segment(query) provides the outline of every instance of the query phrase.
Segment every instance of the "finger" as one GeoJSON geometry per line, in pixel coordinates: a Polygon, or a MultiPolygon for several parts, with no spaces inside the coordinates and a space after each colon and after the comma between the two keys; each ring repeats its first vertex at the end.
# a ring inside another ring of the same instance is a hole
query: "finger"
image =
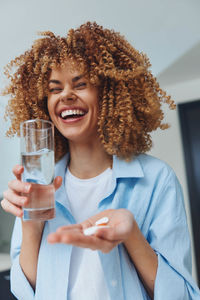
{"type": "Polygon", "coordinates": [[[83,229],[87,228],[91,226],[95,226],[96,222],[97,221],[98,221],[103,218],[106,217],[110,218],[110,216],[113,210],[109,209],[107,210],[105,210],[93,216],[92,216],[88,219],[81,223],[81,224],[83,227],[83,229]]]}
{"type": "MultiPolygon", "coordinates": [[[[63,226],[58,228],[55,233],[53,233],[49,234],[48,238],[47,239],[49,243],[55,243],[62,242],[62,238],[64,234],[66,236],[70,229],[71,230],[77,230],[78,228],[78,231],[82,231],[82,226],[79,224],[73,224],[71,225],[63,226]]],[[[65,242],[67,243],[67,239],[65,242]]]]}
{"type": "Polygon", "coordinates": [[[57,233],[52,233],[48,235],[47,240],[48,242],[52,244],[56,243],[60,243],[60,235],[57,233]]]}
{"type": "Polygon", "coordinates": [[[62,184],[62,177],[61,176],[57,176],[54,180],[53,185],[54,183],[55,191],[56,189],[57,191],[58,187],[59,189],[62,184]]]}
{"type": "Polygon", "coordinates": [[[76,240],[73,244],[75,246],[85,248],[89,248],[92,250],[99,250],[104,253],[108,253],[109,252],[115,247],[117,243],[116,242],[112,242],[110,241],[104,240],[95,236],[93,236],[87,239],[83,238],[84,239],[80,238],[80,240],[76,240]]]}
{"type": "Polygon", "coordinates": [[[29,183],[23,182],[19,180],[13,180],[9,182],[8,181],[8,185],[9,189],[16,191],[18,193],[29,193],[31,189],[31,184],[29,183]]]}
{"type": "Polygon", "coordinates": [[[14,165],[12,172],[13,170],[13,173],[19,181],[20,179],[21,181],[21,174],[23,173],[24,169],[22,165],[16,165],[15,167],[14,165]]]}
{"type": "Polygon", "coordinates": [[[14,205],[20,206],[24,206],[28,202],[28,198],[24,196],[20,196],[11,190],[9,189],[7,190],[3,193],[4,199],[13,204],[14,205]]]}
{"type": "Polygon", "coordinates": [[[85,220],[85,221],[81,223],[82,229],[85,229],[94,225],[94,221],[92,219],[89,219],[85,220]]]}
{"type": "Polygon", "coordinates": [[[67,231],[67,230],[76,229],[82,230],[82,228],[81,224],[74,224],[70,225],[64,226],[58,228],[58,229],[55,231],[59,233],[67,231]]]}
{"type": "Polygon", "coordinates": [[[120,243],[116,242],[112,242],[106,241],[104,245],[103,243],[101,250],[100,248],[99,250],[104,253],[108,253],[120,243]]]}
{"type": "Polygon", "coordinates": [[[55,231],[57,232],[54,232],[48,235],[47,240],[50,243],[56,243],[60,242],[61,238],[61,235],[64,233],[62,232],[68,230],[65,228],[69,227],[68,229],[74,225],[67,225],[69,226],[64,226],[60,227],[55,231]]]}
{"type": "Polygon", "coordinates": [[[48,242],[53,243],[61,243],[72,244],[74,239],[75,240],[76,240],[76,236],[81,232],[80,228],[70,228],[72,226],[69,226],[69,228],[62,228],[57,229],[57,231],[48,235],[48,242]]]}
{"type": "Polygon", "coordinates": [[[103,228],[99,227],[95,234],[95,236],[100,237],[98,238],[104,239],[110,241],[117,242],[121,242],[121,236],[120,238],[116,231],[115,227],[111,227],[103,228]]]}
{"type": "Polygon", "coordinates": [[[99,250],[103,252],[103,253],[107,253],[113,249],[115,247],[116,243],[114,242],[108,241],[100,238],[96,236],[93,236],[92,239],[94,249],[92,250],[99,250]]]}
{"type": "Polygon", "coordinates": [[[72,230],[68,230],[61,232],[57,232],[49,235],[48,238],[48,242],[51,243],[59,243],[70,244],[74,246],[85,248],[89,248],[93,250],[100,250],[104,253],[108,252],[116,246],[116,242],[107,241],[99,238],[95,236],[84,236],[82,232],[78,229],[74,229],[72,230]]]}
{"type": "Polygon", "coordinates": [[[22,208],[16,206],[12,204],[12,203],[5,199],[4,198],[1,202],[1,205],[3,209],[7,212],[12,214],[13,215],[17,217],[21,217],[23,216],[23,212],[22,208]]]}
{"type": "Polygon", "coordinates": [[[78,227],[70,226],[64,226],[69,228],[65,229],[67,228],[62,229],[62,228],[57,229],[57,231],[53,233],[49,234],[48,239],[48,241],[53,242],[53,241],[56,242],[68,244],[72,244],[78,240],[79,240],[80,234],[82,234],[82,230],[78,227]]]}

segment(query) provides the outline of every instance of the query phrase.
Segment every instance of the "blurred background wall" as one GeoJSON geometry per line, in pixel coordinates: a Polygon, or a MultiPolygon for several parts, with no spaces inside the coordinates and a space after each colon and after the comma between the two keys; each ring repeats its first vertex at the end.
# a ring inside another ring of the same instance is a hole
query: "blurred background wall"
{"type": "MultiPolygon", "coordinates": [[[[0,54],[0,90],[5,86],[6,80],[3,74],[3,68],[9,61],[29,48],[37,35],[38,31],[50,30],[59,35],[65,35],[70,28],[74,28],[87,21],[95,21],[105,27],[112,28],[126,36],[127,40],[137,49],[147,54],[152,64],[152,72],[157,77],[160,84],[173,98],[177,104],[194,100],[200,99],[200,20],[199,16],[200,8],[200,1],[196,0],[142,0],[138,1],[134,0],[80,0],[74,1],[70,0],[44,1],[36,0],[32,1],[22,0],[0,0],[0,35],[1,41],[0,54]]],[[[189,200],[185,167],[178,115],[177,111],[169,111],[164,107],[166,111],[166,121],[170,123],[170,129],[163,132],[159,130],[152,134],[153,140],[153,147],[150,153],[162,159],[173,167],[181,183],[183,188],[190,231],[192,235],[189,200]]],[[[12,179],[12,167],[19,162],[19,141],[16,137],[11,139],[5,138],[5,132],[9,125],[3,118],[5,106],[8,100],[4,97],[0,97],[0,164],[1,168],[0,185],[0,197],[7,186],[7,182],[12,179]]],[[[14,219],[3,212],[0,207],[0,252],[8,252],[12,227],[14,219]]],[[[193,275],[196,279],[195,262],[193,253],[193,275]]]]}

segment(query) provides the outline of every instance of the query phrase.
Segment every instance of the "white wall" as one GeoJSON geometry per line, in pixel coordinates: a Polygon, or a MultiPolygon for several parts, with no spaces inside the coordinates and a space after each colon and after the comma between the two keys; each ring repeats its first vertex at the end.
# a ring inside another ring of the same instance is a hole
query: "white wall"
{"type": "Polygon", "coordinates": [[[9,138],[5,137],[5,133],[8,127],[9,123],[4,121],[4,112],[5,104],[4,102],[0,102],[0,165],[1,169],[0,184],[0,198],[1,198],[3,191],[8,188],[7,187],[8,181],[12,179],[13,177],[12,173],[12,169],[15,164],[19,163],[20,159],[19,154],[19,139],[17,138],[9,138]]]}
{"type": "MultiPolygon", "coordinates": [[[[166,110],[166,118],[167,122],[171,125],[170,129],[166,130],[161,134],[161,131],[154,132],[152,136],[154,145],[152,151],[149,153],[165,161],[173,168],[177,175],[182,186],[185,200],[186,212],[187,214],[190,232],[192,238],[192,229],[190,212],[188,192],[186,173],[185,166],[183,151],[183,148],[179,123],[178,110],[174,111],[170,111],[166,110]]],[[[177,84],[163,87],[172,97],[175,100],[176,104],[195,100],[200,99],[200,78],[190,81],[184,82],[177,84]]],[[[193,276],[196,280],[196,272],[194,254],[194,248],[192,248],[193,254],[193,276]]]]}
{"type": "MultiPolygon", "coordinates": [[[[51,30],[57,34],[66,35],[69,28],[76,27],[89,20],[95,21],[104,26],[110,28],[114,28],[124,34],[131,44],[148,55],[152,64],[152,70],[155,75],[164,69],[173,61],[198,41],[200,37],[199,34],[200,18],[198,18],[198,14],[200,7],[200,2],[193,0],[183,0],[179,1],[167,0],[166,1],[154,0],[149,1],[143,0],[138,1],[136,0],[76,0],[41,0],[28,1],[24,0],[0,0],[0,35],[1,39],[0,58],[0,91],[5,85],[3,74],[3,68],[9,61],[29,48],[37,36],[37,31],[51,30]]],[[[7,186],[7,181],[12,178],[11,169],[19,160],[19,143],[17,139],[8,139],[4,137],[6,125],[3,120],[3,108],[6,102],[4,98],[0,96],[0,166],[3,174],[0,178],[0,196],[7,186]]]]}

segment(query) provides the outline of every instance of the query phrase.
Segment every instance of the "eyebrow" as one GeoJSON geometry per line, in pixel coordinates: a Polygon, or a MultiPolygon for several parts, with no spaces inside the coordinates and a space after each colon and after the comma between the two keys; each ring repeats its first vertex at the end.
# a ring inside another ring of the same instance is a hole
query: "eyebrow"
{"type": "Polygon", "coordinates": [[[48,83],[50,84],[51,83],[60,84],[62,83],[58,80],[56,80],[52,79],[51,81],[50,79],[48,83]]]}
{"type": "Polygon", "coordinates": [[[77,76],[73,78],[72,77],[72,81],[73,83],[81,79],[84,75],[81,75],[77,76]]]}
{"type": "MultiPolygon", "coordinates": [[[[73,78],[72,77],[72,81],[73,83],[78,81],[79,80],[83,77],[84,77],[84,75],[80,75],[78,76],[77,76],[73,78]]],[[[49,82],[49,84],[52,83],[56,84],[60,84],[62,83],[58,80],[53,79],[49,80],[48,84],[49,82]]]]}

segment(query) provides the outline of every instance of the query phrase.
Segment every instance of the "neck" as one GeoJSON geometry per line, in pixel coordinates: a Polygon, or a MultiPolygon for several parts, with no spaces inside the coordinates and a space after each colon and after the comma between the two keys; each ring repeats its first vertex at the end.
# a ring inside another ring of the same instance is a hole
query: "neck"
{"type": "Polygon", "coordinates": [[[71,173],[75,176],[82,179],[86,179],[94,177],[98,175],[108,168],[108,167],[112,167],[112,156],[108,155],[103,148],[99,141],[95,142],[91,142],[90,144],[78,144],[78,145],[71,142],[69,143],[70,157],[69,168],[71,173]]]}

